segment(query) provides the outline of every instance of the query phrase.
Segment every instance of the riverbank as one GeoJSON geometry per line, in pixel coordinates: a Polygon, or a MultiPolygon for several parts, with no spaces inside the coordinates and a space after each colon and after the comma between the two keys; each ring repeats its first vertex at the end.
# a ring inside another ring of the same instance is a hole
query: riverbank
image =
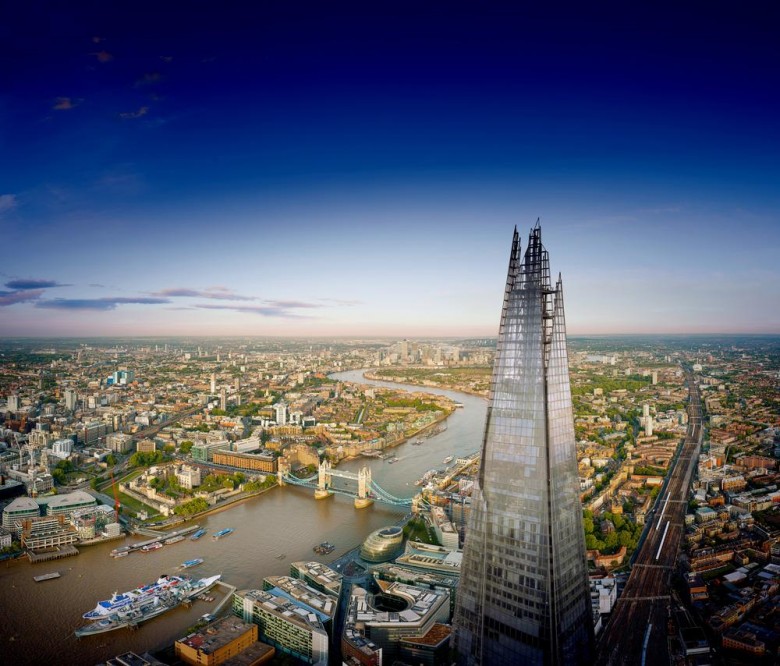
{"type": "Polygon", "coordinates": [[[375,374],[371,371],[367,371],[362,375],[367,379],[377,381],[383,381],[405,385],[419,387],[425,389],[435,389],[452,391],[486,399],[488,398],[488,393],[476,391],[458,386],[431,385],[422,383],[414,380],[415,379],[406,377],[402,379],[394,377],[387,377],[375,374]]]}
{"type": "Polygon", "coordinates": [[[160,525],[149,525],[143,526],[149,529],[162,531],[183,523],[195,521],[210,515],[218,513],[243,503],[253,498],[258,497],[275,488],[279,487],[278,482],[272,486],[231,498],[223,503],[210,507],[205,510],[192,515],[186,519],[178,516],[173,520],[160,525]]]}
{"type": "MultiPolygon", "coordinates": [[[[453,414],[454,410],[440,416],[430,423],[414,431],[410,434],[399,438],[391,443],[389,443],[381,449],[383,451],[396,448],[425,433],[444,422],[453,414]]],[[[338,462],[344,462],[364,458],[361,453],[353,456],[347,456],[338,462]]]]}

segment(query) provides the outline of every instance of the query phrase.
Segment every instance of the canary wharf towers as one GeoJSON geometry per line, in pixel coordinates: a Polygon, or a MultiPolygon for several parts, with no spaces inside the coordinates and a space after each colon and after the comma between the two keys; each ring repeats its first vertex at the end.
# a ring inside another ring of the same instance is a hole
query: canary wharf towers
{"type": "Polygon", "coordinates": [[[464,549],[464,560],[455,619],[455,638],[460,664],[487,666],[505,664],[575,665],[592,662],[592,620],[578,482],[561,279],[552,287],[548,254],[542,244],[539,223],[530,233],[528,247],[522,256],[519,236],[515,230],[510,259],[478,479],[472,499],[472,512],[464,549]]]}

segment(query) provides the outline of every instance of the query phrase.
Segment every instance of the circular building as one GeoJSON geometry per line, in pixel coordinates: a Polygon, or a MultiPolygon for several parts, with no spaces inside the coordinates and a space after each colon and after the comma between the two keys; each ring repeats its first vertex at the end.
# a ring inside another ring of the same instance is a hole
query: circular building
{"type": "Polygon", "coordinates": [[[372,533],[366,538],[361,547],[360,555],[363,560],[376,563],[388,561],[397,557],[402,553],[404,536],[402,528],[397,526],[391,526],[382,528],[372,533]]]}

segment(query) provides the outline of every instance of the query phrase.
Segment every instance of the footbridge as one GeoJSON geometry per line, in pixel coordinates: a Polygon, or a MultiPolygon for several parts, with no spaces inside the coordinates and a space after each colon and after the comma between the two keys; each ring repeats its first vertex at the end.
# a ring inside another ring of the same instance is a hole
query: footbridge
{"type": "Polygon", "coordinates": [[[318,473],[308,478],[300,478],[291,474],[289,469],[278,469],[278,479],[280,485],[288,484],[312,488],[316,499],[325,499],[336,494],[352,497],[356,508],[364,508],[371,505],[376,501],[393,506],[402,507],[411,507],[413,502],[413,498],[397,498],[373,481],[370,468],[364,467],[356,473],[333,468],[328,461],[324,461],[320,464],[318,473]],[[348,480],[355,488],[345,488],[333,484],[333,477],[348,480]]]}

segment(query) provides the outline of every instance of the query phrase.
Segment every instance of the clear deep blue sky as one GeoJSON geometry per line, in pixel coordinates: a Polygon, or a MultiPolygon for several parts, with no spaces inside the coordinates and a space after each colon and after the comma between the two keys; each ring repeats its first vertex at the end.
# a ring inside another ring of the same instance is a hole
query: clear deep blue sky
{"type": "Polygon", "coordinates": [[[526,232],[540,216],[553,270],[563,273],[569,333],[700,332],[780,332],[780,23],[771,3],[658,5],[581,3],[579,8],[542,9],[483,3],[365,3],[349,12],[330,2],[121,2],[5,3],[0,12],[0,335],[228,334],[247,335],[495,335],[513,227],[526,232]]]}

